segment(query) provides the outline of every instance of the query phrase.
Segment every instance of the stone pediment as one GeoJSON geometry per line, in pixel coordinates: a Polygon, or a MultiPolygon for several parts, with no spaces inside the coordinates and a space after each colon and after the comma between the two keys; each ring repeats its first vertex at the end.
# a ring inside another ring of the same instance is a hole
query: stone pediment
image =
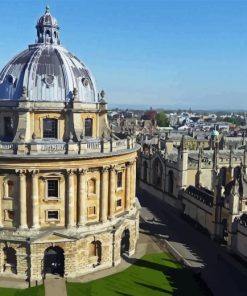
{"type": "Polygon", "coordinates": [[[74,241],[75,239],[75,237],[74,237],[60,233],[54,232],[52,233],[47,233],[40,236],[36,238],[33,242],[37,243],[54,242],[59,242],[74,241]]]}

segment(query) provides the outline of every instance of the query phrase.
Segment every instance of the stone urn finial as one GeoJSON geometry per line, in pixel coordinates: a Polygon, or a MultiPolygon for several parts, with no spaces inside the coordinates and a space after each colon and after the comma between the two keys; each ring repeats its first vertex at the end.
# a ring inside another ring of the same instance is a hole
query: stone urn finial
{"type": "Polygon", "coordinates": [[[27,90],[26,86],[23,86],[22,89],[22,97],[25,98],[27,97],[27,90]]]}
{"type": "Polygon", "coordinates": [[[36,132],[33,132],[32,137],[32,138],[34,141],[37,137],[35,133],[36,132]]]}
{"type": "Polygon", "coordinates": [[[78,89],[75,87],[73,90],[73,98],[74,100],[78,98],[78,89]]]}
{"type": "Polygon", "coordinates": [[[100,93],[101,100],[102,99],[104,99],[105,95],[105,91],[103,89],[100,93]]]}
{"type": "Polygon", "coordinates": [[[73,142],[73,133],[71,131],[69,137],[69,142],[73,142]]]}
{"type": "Polygon", "coordinates": [[[25,138],[25,137],[24,133],[20,133],[19,138],[21,142],[23,142],[25,138]]]}

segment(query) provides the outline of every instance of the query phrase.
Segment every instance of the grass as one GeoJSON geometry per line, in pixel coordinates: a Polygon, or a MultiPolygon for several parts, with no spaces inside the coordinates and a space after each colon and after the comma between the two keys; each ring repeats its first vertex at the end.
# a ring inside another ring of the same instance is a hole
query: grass
{"type": "Polygon", "coordinates": [[[199,280],[195,278],[192,272],[184,268],[172,257],[166,253],[155,253],[157,254],[146,255],[124,271],[110,276],[87,283],[67,283],[67,290],[68,296],[111,296],[115,295],[130,296],[146,296],[171,295],[194,296],[209,295],[209,293],[202,285],[199,280]]]}
{"type": "Polygon", "coordinates": [[[4,288],[0,288],[0,295],[3,296],[44,296],[45,294],[44,290],[44,286],[43,285],[41,286],[34,287],[27,289],[14,289],[4,288]]]}

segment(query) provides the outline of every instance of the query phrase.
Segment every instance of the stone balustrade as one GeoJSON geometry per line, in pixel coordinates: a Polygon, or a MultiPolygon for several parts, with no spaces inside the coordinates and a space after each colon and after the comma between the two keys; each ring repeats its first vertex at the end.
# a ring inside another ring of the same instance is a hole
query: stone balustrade
{"type": "Polygon", "coordinates": [[[56,155],[67,154],[80,154],[80,155],[96,153],[108,153],[120,151],[128,149],[133,149],[136,145],[136,139],[133,137],[129,137],[126,139],[113,139],[109,140],[103,139],[84,139],[79,142],[67,142],[52,140],[48,141],[44,141],[40,140],[29,143],[16,143],[0,142],[0,156],[16,154],[23,155],[41,155],[52,154],[56,155]]]}

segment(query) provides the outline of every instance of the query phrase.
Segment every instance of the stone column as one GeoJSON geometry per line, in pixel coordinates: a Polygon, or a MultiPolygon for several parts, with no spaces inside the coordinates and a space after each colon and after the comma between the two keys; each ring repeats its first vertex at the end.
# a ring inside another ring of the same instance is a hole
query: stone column
{"type": "Polygon", "coordinates": [[[38,181],[38,174],[37,176],[38,171],[32,171],[32,228],[36,229],[40,227],[39,222],[39,198],[38,181]]]}
{"type": "Polygon", "coordinates": [[[72,227],[75,226],[75,214],[74,216],[75,211],[74,192],[74,170],[68,170],[67,173],[68,178],[67,183],[67,192],[68,196],[67,211],[67,225],[68,227],[72,227]]]}
{"type": "Polygon", "coordinates": [[[100,220],[101,222],[105,222],[107,221],[108,209],[108,181],[109,183],[108,174],[108,167],[103,167],[101,171],[101,185],[100,204],[100,220]]]}
{"type": "Polygon", "coordinates": [[[27,227],[27,215],[26,196],[26,171],[24,170],[20,170],[19,172],[18,170],[19,176],[19,185],[20,183],[19,189],[20,193],[19,208],[19,218],[20,216],[19,227],[21,229],[26,229],[27,227]]]}
{"type": "Polygon", "coordinates": [[[84,226],[85,224],[87,215],[86,210],[87,195],[86,188],[86,175],[87,171],[86,169],[83,169],[79,170],[79,183],[78,187],[79,193],[78,212],[78,226],[84,226]]]}
{"type": "Polygon", "coordinates": [[[130,209],[131,195],[132,194],[131,189],[131,165],[132,164],[128,163],[126,165],[126,176],[125,181],[126,179],[125,184],[125,210],[128,211],[130,209]]]}
{"type": "Polygon", "coordinates": [[[110,183],[109,200],[109,219],[112,219],[114,217],[115,209],[115,190],[116,192],[115,183],[116,182],[115,179],[116,179],[115,166],[111,166],[110,169],[110,183]]]}
{"type": "Polygon", "coordinates": [[[0,176],[0,228],[3,227],[3,221],[2,217],[3,219],[2,214],[3,210],[2,206],[3,194],[3,180],[4,176],[0,176]]]}

